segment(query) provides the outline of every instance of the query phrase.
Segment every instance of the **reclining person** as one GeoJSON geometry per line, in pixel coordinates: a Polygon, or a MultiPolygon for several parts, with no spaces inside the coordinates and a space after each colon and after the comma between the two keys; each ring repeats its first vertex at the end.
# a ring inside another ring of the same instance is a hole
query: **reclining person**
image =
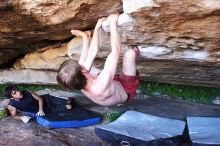
{"type": "Polygon", "coordinates": [[[136,69],[136,58],[139,53],[138,47],[135,47],[126,51],[123,58],[123,66],[122,71],[119,75],[115,75],[120,56],[121,48],[120,38],[117,29],[118,14],[111,14],[107,19],[103,18],[99,19],[96,25],[93,33],[93,37],[90,44],[88,43],[90,42],[88,34],[84,32],[77,30],[71,30],[72,34],[77,36],[81,36],[83,40],[83,45],[81,55],[79,61],[77,62],[71,59],[64,62],[61,66],[58,72],[57,79],[58,83],[64,88],[71,90],[79,90],[95,103],[105,106],[110,106],[119,104],[123,103],[127,101],[131,101],[135,98],[136,94],[136,90],[139,83],[139,75],[136,69]],[[91,66],[92,65],[97,54],[99,49],[98,42],[98,33],[102,25],[103,21],[107,21],[109,23],[110,27],[111,52],[108,56],[105,62],[104,69],[101,71],[91,66]]]}
{"type": "MultiPolygon", "coordinates": [[[[23,116],[17,115],[17,111],[19,110],[20,111],[34,113],[37,115],[35,116],[44,116],[45,114],[44,110],[45,111],[49,111],[48,108],[58,108],[56,107],[50,107],[50,102],[53,102],[53,101],[48,98],[50,97],[42,97],[33,92],[25,90],[22,91],[18,90],[18,88],[14,86],[9,86],[5,88],[5,96],[8,98],[10,98],[10,101],[7,107],[10,113],[14,119],[21,120],[25,123],[26,123],[32,118],[28,116],[23,116]]],[[[56,99],[52,98],[54,100],[59,100],[54,102],[60,102],[61,105],[60,106],[62,109],[67,108],[67,109],[71,109],[72,108],[71,105],[72,104],[69,100],[67,101],[65,99],[57,98],[56,99]],[[68,103],[66,106],[66,108],[65,105],[67,103],[68,103]]]]}

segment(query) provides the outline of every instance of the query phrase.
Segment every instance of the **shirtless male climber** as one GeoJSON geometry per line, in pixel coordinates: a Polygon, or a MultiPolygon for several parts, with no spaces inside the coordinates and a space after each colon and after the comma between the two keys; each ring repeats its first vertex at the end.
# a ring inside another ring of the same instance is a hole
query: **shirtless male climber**
{"type": "Polygon", "coordinates": [[[89,33],[76,30],[71,31],[73,35],[82,37],[83,43],[81,55],[78,62],[70,59],[64,62],[61,66],[58,72],[57,76],[57,80],[60,85],[64,88],[71,90],[79,90],[95,103],[105,106],[111,106],[131,101],[135,98],[136,94],[136,90],[139,83],[139,75],[136,69],[136,59],[139,53],[138,47],[134,47],[126,51],[123,57],[123,67],[121,72],[118,76],[116,73],[117,65],[119,60],[121,49],[121,44],[119,35],[117,29],[118,14],[112,14],[107,18],[103,18],[99,19],[96,25],[94,30],[92,39],[90,44],[90,35],[89,33]],[[92,66],[99,49],[98,42],[99,38],[98,33],[102,25],[103,21],[109,22],[110,29],[111,53],[108,55],[104,65],[104,69],[102,71],[92,66]]]}

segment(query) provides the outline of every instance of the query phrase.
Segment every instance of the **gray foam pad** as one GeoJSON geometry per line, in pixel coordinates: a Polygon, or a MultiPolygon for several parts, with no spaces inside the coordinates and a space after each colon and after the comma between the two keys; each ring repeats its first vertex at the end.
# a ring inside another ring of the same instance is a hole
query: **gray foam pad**
{"type": "Polygon", "coordinates": [[[114,122],[103,125],[96,127],[96,133],[102,138],[105,132],[106,134],[107,132],[108,138],[112,136],[109,135],[115,134],[119,136],[117,138],[117,136],[112,139],[117,139],[121,140],[126,139],[131,139],[132,138],[137,141],[140,140],[140,142],[144,142],[151,141],[158,139],[166,139],[182,135],[185,127],[185,122],[183,121],[165,118],[160,117],[147,114],[135,111],[128,111],[123,114],[115,121],[114,122]],[[120,136],[125,137],[123,138],[119,138],[120,136]]]}
{"type": "Polygon", "coordinates": [[[189,133],[190,138],[194,146],[195,145],[220,145],[220,118],[208,117],[187,117],[187,122],[189,133]]]}

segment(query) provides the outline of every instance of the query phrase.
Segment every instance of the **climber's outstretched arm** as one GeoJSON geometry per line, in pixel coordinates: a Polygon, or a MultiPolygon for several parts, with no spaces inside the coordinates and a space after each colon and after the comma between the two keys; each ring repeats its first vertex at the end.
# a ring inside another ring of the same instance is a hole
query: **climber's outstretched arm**
{"type": "Polygon", "coordinates": [[[84,67],[89,71],[91,68],[95,58],[96,57],[99,50],[99,34],[98,34],[100,29],[102,25],[102,22],[107,18],[100,18],[97,23],[94,30],[93,35],[90,46],[89,47],[88,54],[84,64],[84,67]]]}
{"type": "Polygon", "coordinates": [[[79,64],[84,66],[86,59],[88,55],[89,44],[90,40],[91,32],[89,31],[84,32],[79,30],[71,30],[71,32],[73,35],[82,37],[82,39],[83,41],[81,54],[78,63],[79,61],[79,64]]]}

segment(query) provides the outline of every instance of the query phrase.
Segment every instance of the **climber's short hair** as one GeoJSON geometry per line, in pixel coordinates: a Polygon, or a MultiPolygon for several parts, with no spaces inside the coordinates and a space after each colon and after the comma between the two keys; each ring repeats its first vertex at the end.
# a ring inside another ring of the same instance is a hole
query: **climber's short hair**
{"type": "Polygon", "coordinates": [[[87,79],[82,72],[81,69],[80,65],[75,61],[71,59],[67,60],[66,60],[60,67],[58,71],[57,78],[57,82],[64,88],[72,91],[75,90],[80,90],[84,88],[87,82],[87,79]]]}

